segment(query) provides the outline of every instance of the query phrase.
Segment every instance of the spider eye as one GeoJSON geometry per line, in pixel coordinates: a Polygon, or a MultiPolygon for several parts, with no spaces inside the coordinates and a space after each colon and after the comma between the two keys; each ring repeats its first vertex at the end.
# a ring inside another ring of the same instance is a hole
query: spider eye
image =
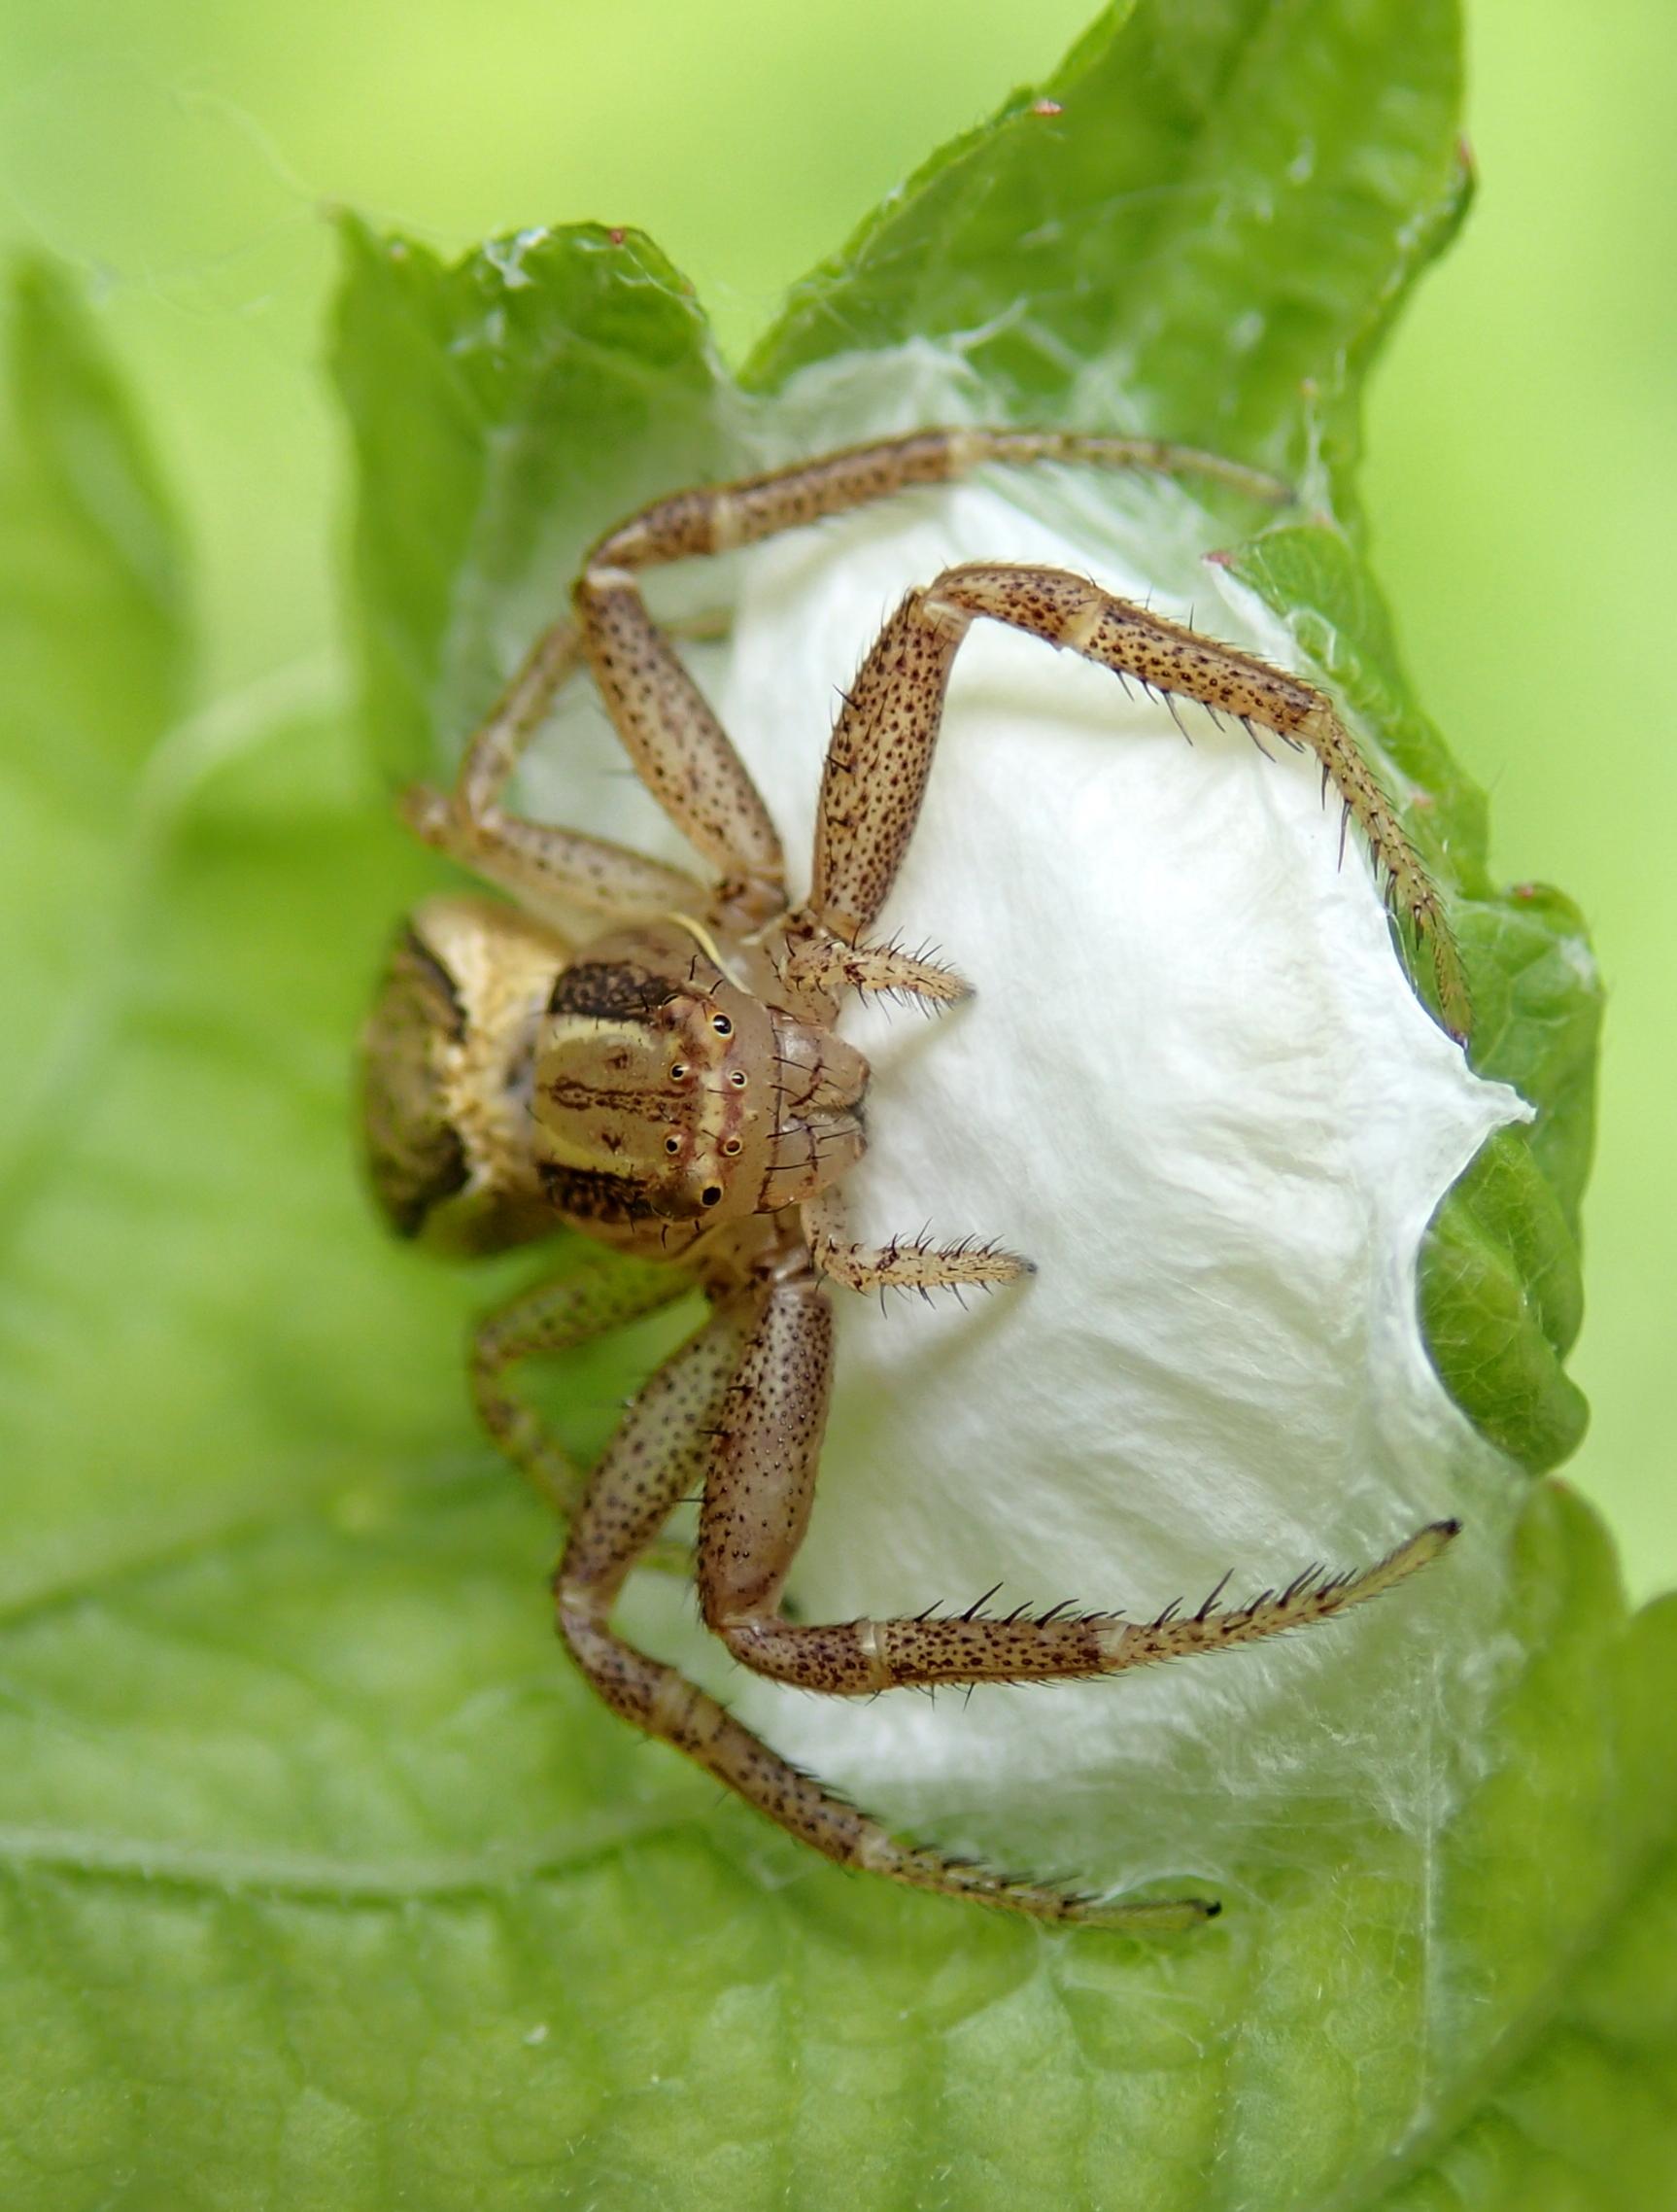
{"type": "Polygon", "coordinates": [[[711,1026],[716,1035],[726,1037],[732,1033],[733,1027],[731,1020],[723,1014],[717,1014],[712,1018],[711,1026]]]}
{"type": "Polygon", "coordinates": [[[730,1075],[730,1082],[736,1089],[744,1089],[747,1084],[747,1077],[744,1071],[736,1069],[730,1075]]]}
{"type": "Polygon", "coordinates": [[[667,1153],[673,1156],[680,1151],[680,1139],[672,1135],[667,1138],[665,1146],[667,1153]]]}
{"type": "Polygon", "coordinates": [[[707,1207],[712,1206],[720,1202],[723,1194],[720,1187],[713,1185],[705,1188],[701,1194],[702,1204],[707,1207]]]}
{"type": "Polygon", "coordinates": [[[677,1081],[682,1080],[689,1073],[686,1063],[677,1062],[670,1065],[669,1074],[671,1079],[677,1081]]]}
{"type": "Polygon", "coordinates": [[[725,1154],[732,1158],[736,1156],[742,1151],[742,1141],[737,1137],[734,1137],[727,1140],[723,1148],[725,1154]]]}

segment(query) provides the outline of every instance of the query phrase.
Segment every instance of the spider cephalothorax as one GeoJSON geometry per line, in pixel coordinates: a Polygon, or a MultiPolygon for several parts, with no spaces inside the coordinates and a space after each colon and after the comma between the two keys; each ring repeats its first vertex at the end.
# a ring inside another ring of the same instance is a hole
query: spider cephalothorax
{"type": "Polygon", "coordinates": [[[1300,1580],[1251,1605],[1138,1621],[1062,1611],[797,1622],[779,1602],[810,1510],[833,1369],[829,1280],[854,1290],[999,1283],[1029,1263],[990,1244],[861,1246],[845,1234],[838,1188],[862,1152],[867,1062],[833,1028],[847,992],[893,991],[947,1002],[966,990],[951,971],[868,940],[915,827],[954,656],[975,618],[1005,623],[1171,697],[1189,698],[1315,753],[1386,875],[1392,901],[1428,942],[1445,1024],[1465,1029],[1466,994],[1439,899],[1390,806],[1326,697],[1306,681],[1052,568],[967,562],[907,596],[848,686],[825,762],[807,902],[790,907],[777,834],[744,766],[639,595],[639,569],[736,547],[987,463],[1059,461],[1207,473],[1266,500],[1278,487],[1227,463],[1149,442],[1046,433],[933,431],[656,503],[599,540],[576,583],[574,616],[545,634],[465,755],[454,792],[410,794],[410,824],[516,902],[443,897],[419,910],[397,946],[368,1031],[366,1106],[374,1183],[395,1227],[486,1250],[525,1242],[566,1224],[606,1247],[484,1323],[472,1344],[472,1387],[489,1433],[570,1523],[556,1587],[560,1631],[599,1694],[629,1720],[692,1756],[786,1828],[837,1860],[1041,1917],[1157,1928],[1185,1925],[1216,1909],[1204,1899],[1104,1905],[907,1845],[778,1756],[682,1675],[621,1640],[610,1619],[627,1573],[653,1555],[675,1503],[700,1493],[697,1578],[704,1621],[741,1663],[771,1678],[844,1697],[899,1686],[1103,1675],[1319,1622],[1386,1589],[1441,1551],[1455,1524],[1433,1523],[1361,1575],[1300,1580]],[[559,687],[585,661],[640,777],[709,869],[710,883],[614,845],[507,812],[501,792],[559,687]],[[646,1383],[586,1483],[513,1381],[519,1365],[625,1323],[698,1287],[710,1318],[646,1383]]]}
{"type": "Polygon", "coordinates": [[[732,964],[699,922],[673,918],[615,935],[585,948],[558,978],[537,1036],[532,1105],[538,1176],[558,1211],[631,1249],[668,1254],[672,1227],[684,1232],[676,1250],[704,1230],[812,1200],[860,1156],[863,1138],[855,1114],[868,1079],[865,1060],[829,1030],[748,986],[778,993],[779,980],[757,947],[742,947],[732,964]]]}

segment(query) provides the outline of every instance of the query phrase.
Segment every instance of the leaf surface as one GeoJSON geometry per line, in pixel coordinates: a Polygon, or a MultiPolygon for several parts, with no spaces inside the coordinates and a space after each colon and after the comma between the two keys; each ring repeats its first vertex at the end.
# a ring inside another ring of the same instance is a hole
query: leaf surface
{"type": "Polygon", "coordinates": [[[1455,0],[1203,0],[1187,9],[1160,0],[1117,0],[1041,86],[1018,91],[988,123],[941,150],[863,224],[842,253],[804,278],[748,363],[747,382],[774,386],[799,367],[854,348],[878,349],[928,336],[956,345],[997,405],[1019,418],[1088,420],[1196,443],[1296,475],[1306,459],[1313,414],[1324,413],[1340,489],[1354,454],[1354,381],[1414,277],[1449,235],[1466,203],[1466,175],[1458,142],[1459,59],[1455,0]]]}
{"type": "MultiPolygon", "coordinates": [[[[1677,2204],[1676,1610],[1627,1619],[1602,1533],[1563,1489],[1533,1488],[1474,1659],[1493,1685],[1483,1741],[1433,1745],[1425,1694],[1394,1757],[1437,1759],[1437,1815],[1418,1830],[1364,1800],[1289,1794],[1237,1813],[1250,1848],[1223,1921],[1187,1944],[1048,1933],[848,1879],[800,1852],[664,1750],[637,1746],[557,1659],[540,1590],[552,1531],[471,1433],[458,1376],[463,1320],[497,1288],[390,1246],[370,1219],[352,1167],[351,1042],[393,918],[437,875],[391,830],[337,714],[299,681],[183,720],[190,624],[171,511],[90,328],[53,278],[32,274],[14,312],[13,482],[28,537],[6,535],[7,896],[39,1054],[4,1123],[7,1541],[0,1597],[0,2201],[22,2212],[381,2212],[580,2205],[1013,2208],[1027,2194],[1076,2211],[1677,2204]],[[98,669],[77,644],[93,619],[111,647],[98,669]]],[[[1109,15],[1054,81],[1060,119],[1013,110],[936,163],[797,297],[753,372],[765,384],[840,345],[960,333],[997,410],[1054,417],[1121,385],[1140,422],[1291,465],[1316,422],[1342,485],[1357,369],[1456,193],[1453,18],[1441,6],[1204,4],[1109,15]],[[1248,313],[1263,326],[1237,359],[1226,338],[1248,313]]],[[[357,572],[371,726],[387,777],[436,773],[544,618],[588,536],[649,493],[733,466],[741,401],[720,382],[691,295],[644,241],[591,229],[495,242],[455,269],[352,224],[337,355],[360,468],[357,572]]],[[[1482,808],[1409,693],[1374,586],[1337,530],[1300,529],[1234,556],[1356,713],[1456,895],[1479,1001],[1481,1056],[1540,1107],[1446,1202],[1422,1291],[1440,1367],[1483,1428],[1535,1467],[1563,1449],[1596,1000],[1576,916],[1557,894],[1497,894],[1485,873],[1482,808]]],[[[564,1415],[579,1445],[598,1444],[650,1348],[642,1338],[572,1370],[564,1415]]]]}

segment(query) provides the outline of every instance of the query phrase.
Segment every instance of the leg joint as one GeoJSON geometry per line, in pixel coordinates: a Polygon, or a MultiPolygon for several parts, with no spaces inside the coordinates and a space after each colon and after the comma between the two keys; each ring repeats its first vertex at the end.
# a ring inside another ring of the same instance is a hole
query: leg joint
{"type": "Polygon", "coordinates": [[[575,588],[575,597],[582,603],[618,595],[625,591],[639,592],[638,579],[633,571],[617,564],[599,563],[590,565],[583,572],[575,588]]]}
{"type": "Polygon", "coordinates": [[[941,596],[940,586],[945,579],[941,577],[924,593],[911,595],[909,604],[919,621],[942,639],[957,645],[972,626],[974,613],[952,599],[941,596]]]}
{"type": "Polygon", "coordinates": [[[890,1661],[887,1645],[890,1624],[864,1619],[829,1624],[789,1623],[775,1616],[759,1614],[709,1621],[734,1657],[754,1673],[826,1695],[865,1696],[895,1686],[902,1678],[890,1661]]]}

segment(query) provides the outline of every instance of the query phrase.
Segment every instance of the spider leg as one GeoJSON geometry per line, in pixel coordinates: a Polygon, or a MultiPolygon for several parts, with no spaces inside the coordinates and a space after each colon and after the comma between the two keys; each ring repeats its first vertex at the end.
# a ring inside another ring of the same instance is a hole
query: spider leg
{"type": "MultiPolygon", "coordinates": [[[[671,636],[715,637],[720,624],[714,614],[655,626],[641,597],[636,570],[690,556],[721,552],[922,485],[950,481],[985,463],[1028,465],[1049,462],[1199,475],[1271,503],[1289,495],[1277,480],[1215,456],[1155,440],[1051,432],[963,430],[924,432],[859,447],[724,486],[693,490],[654,503],[613,530],[592,550],[575,592],[576,621],[561,620],[544,632],[467,748],[452,794],[422,787],[407,795],[405,818],[422,839],[514,896],[565,934],[574,934],[577,912],[622,919],[704,909],[706,896],[693,879],[616,844],[513,814],[500,805],[507,779],[562,687],[585,660],[592,666],[608,712],[642,778],[677,826],[722,878],[711,909],[749,926],[783,911],[782,860],[776,833],[749,774],[670,643],[671,636]]],[[[885,982],[859,982],[854,987],[909,990],[935,999],[959,994],[914,975],[911,961],[885,982]]]]}
{"type": "Polygon", "coordinates": [[[932,1006],[952,1004],[972,995],[972,987],[953,969],[920,955],[906,953],[895,946],[856,946],[845,944],[819,928],[789,926],[783,940],[798,988],[837,1001],[848,990],[880,995],[907,994],[932,1006]]]}
{"type": "MultiPolygon", "coordinates": [[[[671,820],[721,877],[714,908],[749,927],[784,910],[783,861],[772,820],[747,770],[662,628],[653,621],[640,592],[639,570],[691,557],[723,553],[921,485],[948,482],[988,462],[1034,464],[1046,461],[1204,475],[1269,502],[1288,496],[1277,480],[1220,458],[1155,440],[977,429],[930,431],[862,446],[721,486],[695,488],[659,501],[614,528],[589,553],[573,596],[582,644],[608,712],[639,775],[671,820]]],[[[903,978],[889,987],[918,987],[903,978]]]]}
{"type": "Polygon", "coordinates": [[[639,1716],[621,1701],[624,1683],[643,1671],[656,1677],[671,1672],[645,1660],[610,1634],[608,1617],[632,1568],[645,1561],[670,1512],[699,1483],[720,1406],[739,1359],[752,1318],[749,1304],[736,1298],[715,1309],[703,1325],[668,1357],[637,1393],[572,1511],[569,1535],[555,1581],[560,1632],[593,1684],[605,1700],[633,1719],[639,1716]]]}
{"type": "MultiPolygon", "coordinates": [[[[815,1624],[786,1620],[771,1603],[732,1601],[710,1623],[741,1663],[771,1678],[831,1695],[868,1696],[896,1686],[1010,1683],[1090,1677],[1220,1650],[1326,1621],[1387,1591],[1438,1557],[1458,1531],[1459,1523],[1445,1521],[1423,1527],[1373,1566],[1357,1573],[1325,1574],[1316,1568],[1242,1606],[1223,1607],[1213,1597],[1191,1615],[1171,1608],[1153,1620],[1127,1621],[1111,1612],[989,1615],[979,1606],[963,1612],[815,1624]]],[[[751,1512],[755,1484],[748,1481],[735,1510],[751,1512]]],[[[702,1523],[700,1557],[702,1590],[707,1539],[702,1523]]]]}
{"type": "Polygon", "coordinates": [[[861,1697],[899,1685],[1040,1680],[1108,1674],[1244,1643],[1325,1620],[1394,1586],[1440,1554],[1458,1530],[1456,1522],[1432,1523],[1359,1575],[1325,1575],[1315,1570],[1243,1607],[1221,1607],[1215,1596],[1191,1615],[1173,1608],[1151,1622],[1127,1622],[1108,1613],[989,1616],[977,1606],[961,1614],[821,1623],[789,1622],[779,1610],[780,1593],[807,1527],[831,1374],[832,1316],[819,1283],[807,1272],[787,1274],[774,1284],[726,1401],[705,1479],[698,1547],[699,1588],[704,1619],[741,1663],[770,1677],[827,1694],[861,1697]]]}
{"type": "Polygon", "coordinates": [[[1291,499],[1290,489],[1272,476],[1201,450],[1152,439],[1072,432],[1012,431],[977,427],[926,430],[859,445],[723,485],[689,489],[658,501],[618,525],[595,546],[588,563],[635,570],[686,558],[718,554],[880,501],[907,490],[956,481],[984,465],[1032,466],[1047,463],[1202,477],[1272,505],[1291,499]]]}
{"type": "Polygon", "coordinates": [[[542,634],[488,717],[466,746],[452,793],[421,785],[404,794],[403,816],[421,839],[520,900],[529,910],[568,935],[574,932],[576,911],[625,918],[702,907],[705,894],[694,879],[613,843],[512,813],[500,804],[508,780],[562,687],[582,664],[582,648],[575,625],[565,620],[542,634]]]}
{"type": "Polygon", "coordinates": [[[681,1751],[795,1837],[840,1864],[884,1874],[909,1885],[970,1897],[1040,1918],[1100,1922],[1140,1934],[1196,1925],[1217,1909],[1202,1899],[1111,1905],[1019,1881],[896,1841],[881,1825],[784,1759],[678,1671],[644,1654],[614,1633],[609,1619],[624,1579],[702,1468],[708,1491],[734,1445],[741,1413],[754,1438],[766,1429],[781,1439],[784,1482],[750,1501],[750,1520],[730,1514],[726,1533],[710,1511],[711,1545],[729,1563],[720,1573],[775,1587],[804,1529],[826,1409],[831,1363],[831,1325],[825,1299],[806,1268],[792,1276],[751,1281],[719,1303],[709,1322],[660,1369],[637,1398],[588,1487],[556,1580],[560,1633],[596,1691],[622,1718],[681,1751]]]}
{"type": "MultiPolygon", "coordinates": [[[[529,1359],[554,1356],[626,1326],[687,1294],[692,1280],[667,1264],[629,1261],[601,1249],[578,1245],[565,1277],[527,1291],[481,1321],[474,1330],[469,1358],[469,1381],[476,1410],[487,1433],[550,1509],[573,1521],[585,1495],[586,1479],[534,1405],[513,1385],[513,1372],[529,1359]]],[[[686,1555],[653,1562],[686,1573],[686,1555]]]]}
{"type": "Polygon", "coordinates": [[[1390,803],[1326,696],[1305,680],[1123,600],[1068,571],[1009,564],[967,564],[944,571],[928,590],[910,593],[884,627],[849,692],[836,724],[823,778],[808,911],[793,918],[792,977],[798,982],[797,931],[818,944],[823,930],[849,944],[872,924],[891,887],[915,825],[938,734],[951,663],[974,618],[988,617],[1060,646],[1172,698],[1188,698],[1311,749],[1367,839],[1376,869],[1386,871],[1392,898],[1428,943],[1445,1027],[1463,1039],[1471,1018],[1465,977],[1439,895],[1390,803]]]}
{"type": "Polygon", "coordinates": [[[595,554],[573,589],[581,639],[603,705],[635,769],[655,800],[720,879],[710,910],[746,924],[770,918],[784,909],[783,862],[778,833],[751,776],[668,638],[651,618],[633,571],[595,554]]]}
{"type": "Polygon", "coordinates": [[[933,1245],[923,1237],[895,1239],[885,1247],[866,1247],[845,1236],[842,1203],[836,1190],[831,1189],[802,1207],[802,1218],[814,1267],[823,1275],[863,1294],[894,1288],[927,1290],[940,1287],[987,1286],[1036,1272],[1032,1262],[992,1244],[968,1238],[952,1245],[933,1245]]]}
{"type": "Polygon", "coordinates": [[[455,795],[457,805],[470,817],[481,817],[498,808],[506,786],[527,746],[583,660],[580,639],[573,622],[561,619],[538,637],[486,719],[465,746],[458,773],[455,795]]]}

